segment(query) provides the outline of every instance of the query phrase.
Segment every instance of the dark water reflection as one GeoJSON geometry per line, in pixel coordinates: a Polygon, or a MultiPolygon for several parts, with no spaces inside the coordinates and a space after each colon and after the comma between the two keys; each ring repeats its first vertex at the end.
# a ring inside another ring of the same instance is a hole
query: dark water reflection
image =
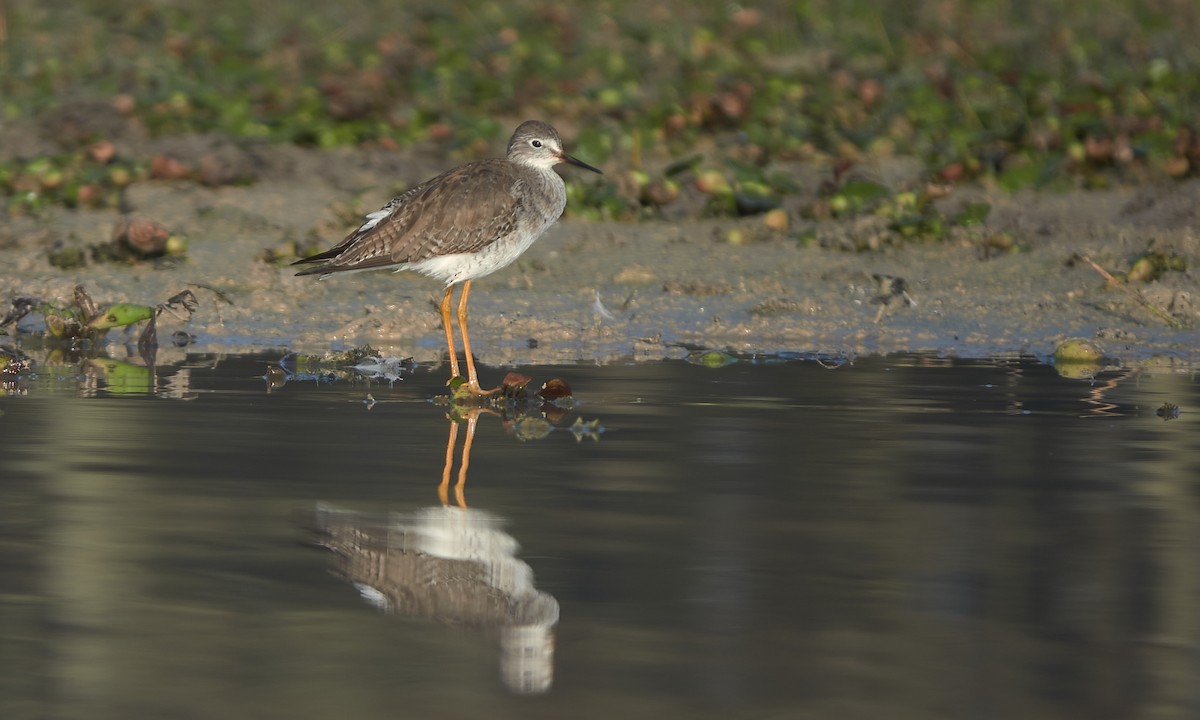
{"type": "Polygon", "coordinates": [[[193,359],[152,379],[161,396],[75,398],[69,377],[0,400],[0,718],[656,717],[1190,717],[1200,713],[1200,543],[1198,397],[1196,378],[1185,372],[1107,374],[1094,383],[1066,379],[1034,362],[955,363],[924,358],[872,358],[832,371],[810,362],[702,367],[682,363],[536,369],[569,379],[582,403],[546,435],[493,416],[479,416],[460,503],[454,491],[467,425],[460,425],[449,454],[446,413],[425,400],[437,390],[439,374],[416,374],[394,384],[290,382],[266,393],[263,358],[193,359]],[[601,421],[598,439],[566,430],[578,418],[601,421]],[[1155,416],[1165,400],[1182,408],[1175,421],[1155,416]]]}

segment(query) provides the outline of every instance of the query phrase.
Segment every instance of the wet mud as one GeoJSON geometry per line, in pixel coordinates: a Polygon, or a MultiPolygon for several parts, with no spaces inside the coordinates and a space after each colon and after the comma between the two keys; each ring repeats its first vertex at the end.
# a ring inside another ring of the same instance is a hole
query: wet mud
{"type": "MultiPolygon", "coordinates": [[[[993,252],[968,235],[935,244],[910,241],[863,253],[841,250],[882,229],[864,219],[809,221],[794,218],[791,234],[767,232],[760,218],[614,223],[563,219],[515,264],[476,283],[471,297],[470,340],[481,365],[506,366],[670,358],[698,347],[741,353],[867,354],[923,351],[962,357],[1026,354],[1047,357],[1065,337],[1097,340],[1109,357],[1128,363],[1155,357],[1190,363],[1198,359],[1200,302],[1195,265],[1200,252],[1200,181],[1157,186],[1051,193],[959,189],[947,202],[990,202],[987,230],[1011,235],[1019,251],[993,252]],[[1137,287],[1146,299],[1183,323],[1176,329],[1112,287],[1077,256],[1085,255],[1112,272],[1124,271],[1149,246],[1185,257],[1189,268],[1137,287]]],[[[183,181],[140,182],[126,189],[124,210],[153,219],[188,242],[186,259],[136,263],[93,263],[67,271],[49,265],[48,247],[105,243],[124,214],[114,211],[50,209],[8,221],[0,232],[0,298],[69,299],[79,283],[100,303],[153,302],[190,288],[201,305],[187,326],[198,352],[242,352],[273,347],[314,354],[367,343],[382,353],[428,362],[444,356],[444,338],[434,304],[441,294],[439,283],[412,273],[363,273],[323,280],[296,277],[287,263],[264,260],[264,250],[304,242],[327,246],[339,241],[356,217],[385,203],[397,182],[414,183],[447,165],[446,159],[417,153],[321,152],[274,146],[253,157],[260,179],[253,185],[210,187],[183,181]]],[[[121,332],[110,332],[108,343],[127,343],[121,332]]],[[[176,330],[164,319],[160,335],[176,330]]]]}

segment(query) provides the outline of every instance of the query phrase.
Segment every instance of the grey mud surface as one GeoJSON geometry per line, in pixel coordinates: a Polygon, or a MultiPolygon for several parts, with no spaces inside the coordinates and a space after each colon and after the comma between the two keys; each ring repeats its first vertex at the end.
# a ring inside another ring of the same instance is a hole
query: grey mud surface
{"type": "MultiPolygon", "coordinates": [[[[1155,360],[1192,365],[1200,358],[1200,287],[1196,282],[1200,242],[1200,181],[1159,186],[1049,194],[957,189],[950,203],[980,200],[993,204],[988,229],[1008,232],[1029,251],[984,258],[978,239],[966,236],[938,245],[915,243],[858,253],[829,248],[883,231],[873,220],[824,221],[815,226],[818,242],[806,248],[791,237],[766,233],[760,219],[629,223],[561,221],[516,264],[473,284],[470,335],[478,362],[495,367],[567,362],[605,362],[679,357],[691,346],[749,353],[875,354],[908,351],[971,357],[1052,354],[1057,342],[1070,337],[1091,338],[1121,364],[1155,360]],[[1124,271],[1149,242],[1187,257],[1189,270],[1141,287],[1148,299],[1186,322],[1187,329],[1177,331],[1115,290],[1087,265],[1069,262],[1074,254],[1085,254],[1112,271],[1124,271]],[[887,306],[877,302],[882,289],[873,274],[905,279],[914,306],[895,296],[887,306]],[[732,228],[742,228],[751,241],[734,246],[725,239],[732,228]]],[[[414,183],[453,163],[420,153],[371,154],[355,150],[321,153],[293,148],[266,148],[257,158],[260,180],[251,186],[209,188],[188,182],[146,182],[127,189],[128,210],[159,221],[189,241],[188,258],[173,266],[95,264],[70,272],[50,267],[45,252],[51,242],[80,245],[107,242],[118,212],[51,210],[39,218],[18,218],[0,229],[0,301],[20,296],[67,300],[80,282],[100,304],[124,301],[154,304],[187,287],[196,292],[201,309],[186,328],[197,337],[189,352],[244,352],[279,348],[315,354],[367,343],[385,354],[433,362],[444,356],[444,338],[434,305],[441,285],[414,273],[361,273],[319,281],[255,259],[261,250],[317,232],[326,247],[338,242],[351,225],[332,210],[339,203],[368,212],[385,203],[396,180],[414,183]]],[[[164,317],[158,335],[169,336],[181,323],[164,317]]],[[[109,332],[109,343],[127,342],[121,331],[109,332]]]]}

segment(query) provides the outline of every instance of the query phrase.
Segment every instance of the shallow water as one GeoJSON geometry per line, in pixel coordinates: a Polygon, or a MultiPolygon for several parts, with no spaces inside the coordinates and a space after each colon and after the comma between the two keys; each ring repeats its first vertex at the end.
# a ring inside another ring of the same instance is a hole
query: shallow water
{"type": "Polygon", "coordinates": [[[1196,378],[1188,372],[1113,372],[1082,382],[1031,360],[958,362],[930,357],[867,358],[835,367],[810,360],[736,363],[715,369],[685,362],[535,368],[539,380],[559,375],[571,383],[580,404],[555,421],[478,414],[464,486],[455,492],[470,419],[454,424],[431,402],[445,368],[419,368],[393,383],[311,375],[268,390],[263,376],[278,356],[192,357],[151,377],[101,364],[24,380],[0,400],[0,578],[0,718],[656,717],[1111,717],[1193,715],[1200,709],[1200,524],[1196,378]],[[1166,401],[1181,408],[1176,420],[1155,414],[1166,401]]]}

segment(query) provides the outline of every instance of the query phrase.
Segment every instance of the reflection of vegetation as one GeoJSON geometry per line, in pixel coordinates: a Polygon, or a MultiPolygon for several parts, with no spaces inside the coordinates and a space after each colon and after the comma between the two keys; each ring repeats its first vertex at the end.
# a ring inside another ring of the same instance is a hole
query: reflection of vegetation
{"type": "Polygon", "coordinates": [[[23,3],[0,10],[0,110],[9,121],[37,117],[55,143],[0,161],[0,188],[15,209],[47,204],[113,205],[126,184],[153,175],[239,183],[247,176],[128,150],[124,137],[217,131],[232,137],[326,147],[364,143],[386,148],[433,140],[462,155],[477,155],[532,111],[578,129],[578,150],[585,158],[647,173],[624,186],[578,192],[586,214],[634,216],[640,207],[675,201],[681,179],[655,170],[700,151],[706,159],[686,181],[712,188],[708,212],[761,212],[796,190],[767,170],[774,162],[858,163],[867,157],[912,156],[940,183],[987,177],[1007,189],[1192,176],[1200,170],[1200,139],[1195,126],[1200,5],[1099,0],[1083,11],[1073,2],[1025,4],[986,0],[968,3],[805,0],[739,4],[686,2],[577,4],[417,1],[389,10],[388,22],[380,22],[378,5],[368,2],[252,4],[217,1],[198,14],[176,6],[132,11],[95,0],[82,0],[65,6],[23,3]]]}
{"type": "Polygon", "coordinates": [[[195,394],[191,386],[191,372],[194,365],[176,359],[165,363],[152,363],[146,357],[121,359],[96,354],[97,347],[47,346],[40,352],[28,354],[19,349],[0,346],[0,394],[50,396],[66,394],[78,397],[155,397],[177,399],[193,399],[195,394]]]}
{"type": "Polygon", "coordinates": [[[87,361],[87,375],[89,384],[103,387],[108,396],[146,396],[154,390],[154,368],[117,360],[96,358],[87,361]]]}

